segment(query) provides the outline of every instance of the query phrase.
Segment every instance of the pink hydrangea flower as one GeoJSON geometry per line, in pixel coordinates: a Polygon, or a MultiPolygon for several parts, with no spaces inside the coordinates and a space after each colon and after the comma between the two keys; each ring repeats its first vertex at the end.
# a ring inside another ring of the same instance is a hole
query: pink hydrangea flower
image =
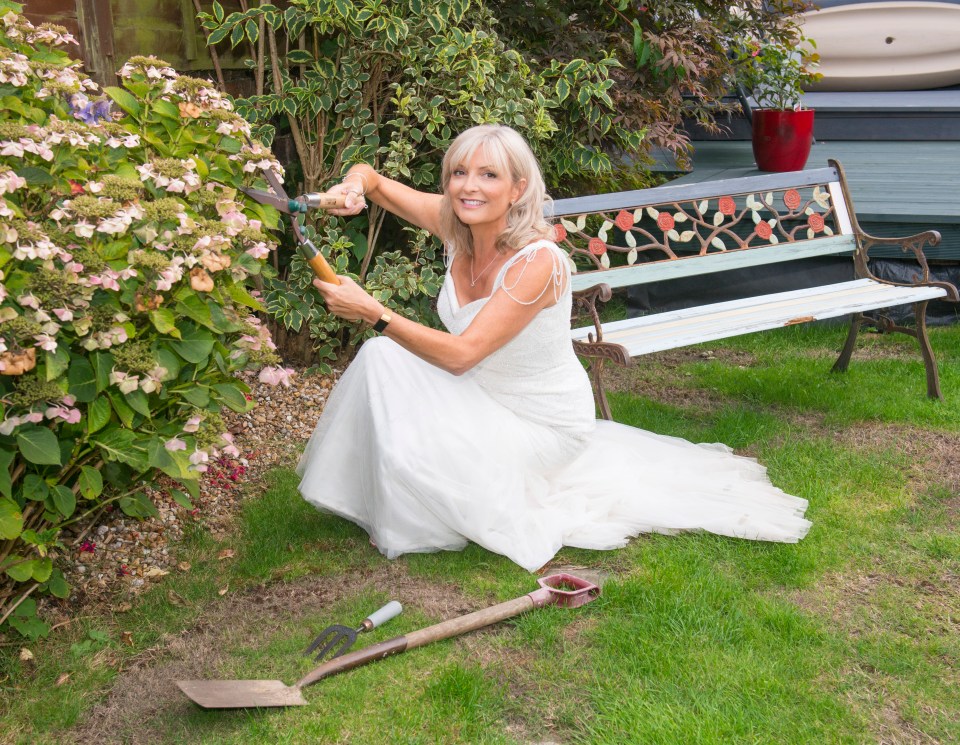
{"type": "Polygon", "coordinates": [[[259,381],[267,384],[273,386],[280,384],[286,387],[290,387],[291,383],[291,379],[295,372],[292,368],[285,368],[278,366],[273,366],[269,367],[264,367],[260,372],[258,377],[259,381]]]}

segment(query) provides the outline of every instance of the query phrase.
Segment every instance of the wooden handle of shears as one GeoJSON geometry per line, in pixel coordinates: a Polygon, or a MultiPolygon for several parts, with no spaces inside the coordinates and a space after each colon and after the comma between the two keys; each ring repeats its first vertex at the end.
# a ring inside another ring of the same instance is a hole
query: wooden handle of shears
{"type": "Polygon", "coordinates": [[[296,230],[300,243],[301,250],[305,258],[317,277],[323,281],[334,284],[340,284],[336,274],[325,258],[312,242],[308,239],[304,239],[298,230],[296,230]]]}
{"type": "Polygon", "coordinates": [[[314,272],[318,278],[325,282],[339,285],[340,283],[337,276],[322,254],[318,253],[316,255],[307,259],[314,272]]]}
{"type": "Polygon", "coordinates": [[[346,195],[336,195],[320,192],[315,193],[310,193],[302,195],[299,199],[303,201],[309,208],[320,209],[333,209],[345,207],[346,195]]]}

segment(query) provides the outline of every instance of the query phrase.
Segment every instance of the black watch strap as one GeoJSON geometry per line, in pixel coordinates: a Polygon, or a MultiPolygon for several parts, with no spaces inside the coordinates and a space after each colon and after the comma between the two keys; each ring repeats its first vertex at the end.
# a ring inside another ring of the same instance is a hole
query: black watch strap
{"type": "Polygon", "coordinates": [[[392,314],[389,312],[384,312],[378,320],[374,323],[372,327],[375,332],[382,333],[386,329],[387,325],[391,322],[392,318],[392,314]]]}

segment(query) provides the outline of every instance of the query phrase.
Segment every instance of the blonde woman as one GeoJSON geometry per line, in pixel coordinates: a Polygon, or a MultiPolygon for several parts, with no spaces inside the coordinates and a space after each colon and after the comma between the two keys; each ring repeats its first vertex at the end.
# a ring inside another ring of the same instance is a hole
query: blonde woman
{"type": "Polygon", "coordinates": [[[314,281],[331,312],[345,319],[367,321],[382,335],[367,342],[336,386],[299,465],[301,493],[309,503],[361,525],[384,556],[462,548],[471,540],[533,571],[550,560],[563,544],[600,549],[617,548],[638,532],[701,529],[732,536],[794,542],[806,533],[805,501],[782,493],[766,480],[763,467],[718,445],[699,445],[596,419],[588,378],[572,350],[569,321],[572,302],[568,259],[552,241],[553,229],[542,217],[547,192],[536,160],[523,137],[508,127],[486,124],[461,133],[444,156],[441,178],[442,195],[422,193],[381,175],[366,165],[353,166],[333,192],[348,196],[340,215],[358,214],[369,200],[440,237],[446,248],[447,274],[437,304],[446,331],[431,329],[391,312],[345,276],[337,285],[314,281]]]}

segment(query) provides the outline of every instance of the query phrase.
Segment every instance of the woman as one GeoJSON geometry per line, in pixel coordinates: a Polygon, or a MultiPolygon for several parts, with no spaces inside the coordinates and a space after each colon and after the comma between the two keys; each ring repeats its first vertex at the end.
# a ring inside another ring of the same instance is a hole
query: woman
{"type": "Polygon", "coordinates": [[[546,191],[536,160],[523,138],[508,127],[485,125],[466,131],[453,142],[441,166],[442,196],[421,193],[376,173],[370,166],[353,166],[333,192],[347,195],[346,207],[334,214],[357,214],[369,200],[442,238],[447,252],[447,274],[437,302],[445,333],[393,314],[345,276],[338,285],[315,281],[330,311],[344,319],[369,321],[383,336],[368,341],[339,381],[300,462],[301,493],[310,503],[360,524],[384,555],[463,548],[470,539],[532,571],[545,564],[564,545],[598,549],[618,548],[638,532],[701,529],[730,536],[794,542],[806,534],[805,500],[786,495],[767,481],[764,468],[721,445],[697,445],[595,418],[588,377],[572,350],[570,335],[571,288],[567,257],[549,238],[553,229],[541,217],[546,191]]]}

